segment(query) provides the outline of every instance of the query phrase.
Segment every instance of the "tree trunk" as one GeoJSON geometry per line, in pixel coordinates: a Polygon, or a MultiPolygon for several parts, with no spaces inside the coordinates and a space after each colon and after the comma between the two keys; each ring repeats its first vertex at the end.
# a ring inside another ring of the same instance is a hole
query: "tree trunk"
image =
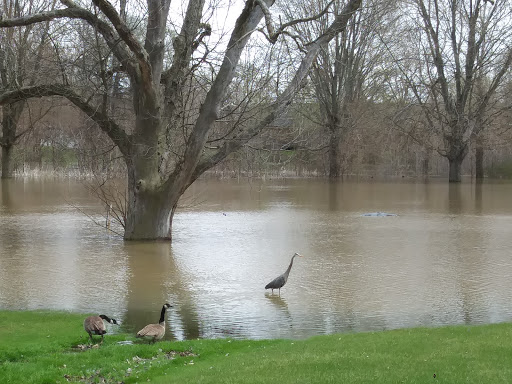
{"type": "Polygon", "coordinates": [[[167,182],[162,182],[158,169],[158,153],[157,149],[159,125],[161,121],[158,108],[150,109],[151,114],[142,114],[136,118],[139,132],[145,132],[144,136],[137,137],[136,144],[131,147],[125,157],[128,170],[128,195],[126,224],[124,236],[125,240],[153,240],[158,239],[171,240],[171,224],[174,212],[180,197],[186,188],[182,187],[184,183],[183,179],[179,177],[173,177],[167,182]],[[147,126],[152,128],[141,129],[141,126],[147,126]]]}
{"type": "Polygon", "coordinates": [[[129,186],[129,198],[127,210],[126,226],[124,236],[125,240],[171,240],[171,225],[178,201],[179,195],[172,200],[168,199],[168,195],[163,189],[159,188],[152,190],[142,190],[140,186],[129,186]]]}
{"type": "Polygon", "coordinates": [[[2,171],[1,178],[4,179],[12,178],[13,176],[12,161],[12,152],[13,146],[11,145],[3,145],[2,148],[2,171]]]}
{"type": "Polygon", "coordinates": [[[340,158],[339,160],[340,155],[339,130],[335,128],[331,130],[329,146],[329,179],[337,179],[340,175],[340,158]]]}
{"type": "Polygon", "coordinates": [[[429,176],[430,166],[431,150],[429,149],[425,149],[422,154],[423,156],[421,160],[421,176],[426,180],[429,176]]]}
{"type": "Polygon", "coordinates": [[[451,129],[452,134],[446,138],[449,150],[447,156],[446,156],[449,162],[449,183],[461,183],[462,163],[468,152],[468,144],[464,141],[463,134],[467,129],[460,121],[461,120],[454,119],[454,123],[451,129]]]}
{"type": "Polygon", "coordinates": [[[482,180],[484,177],[484,168],[483,164],[484,160],[484,150],[483,145],[481,139],[477,139],[476,143],[475,160],[475,175],[477,180],[482,180]]]}
{"type": "Polygon", "coordinates": [[[5,104],[3,108],[2,125],[2,136],[0,140],[2,147],[2,174],[1,178],[5,179],[13,177],[12,160],[13,147],[16,141],[16,135],[17,125],[25,104],[23,100],[22,102],[12,103],[5,104]]]}
{"type": "Polygon", "coordinates": [[[449,158],[449,182],[458,183],[462,182],[461,181],[461,168],[462,162],[464,158],[463,156],[459,156],[455,158],[449,158]]]}

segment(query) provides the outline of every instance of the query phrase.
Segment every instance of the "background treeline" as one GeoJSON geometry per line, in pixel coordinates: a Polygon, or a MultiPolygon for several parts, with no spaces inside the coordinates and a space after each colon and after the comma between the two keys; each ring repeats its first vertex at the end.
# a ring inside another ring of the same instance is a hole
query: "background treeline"
{"type": "MultiPolygon", "coordinates": [[[[107,172],[113,177],[125,175],[124,165],[117,151],[91,122],[72,106],[61,100],[60,105],[53,105],[44,117],[35,122],[22,120],[19,125],[28,132],[21,136],[13,150],[13,171],[19,175],[32,175],[57,173],[75,176],[88,176],[107,172]]],[[[262,136],[257,138],[207,173],[222,178],[255,177],[325,177],[329,175],[328,130],[310,117],[311,110],[319,107],[313,103],[306,105],[296,101],[286,115],[274,122],[262,136]]],[[[448,176],[448,161],[435,151],[427,149],[412,137],[393,124],[394,105],[370,102],[357,106],[365,111],[340,143],[340,176],[375,177],[401,177],[448,176]]],[[[485,135],[485,153],[484,162],[485,176],[493,178],[512,178],[512,132],[508,129],[510,121],[507,113],[491,125],[485,135]]],[[[472,147],[462,166],[462,173],[467,176],[475,177],[475,146],[472,147]]],[[[31,103],[31,109],[40,109],[45,103],[39,100],[31,103]]]]}
{"type": "MultiPolygon", "coordinates": [[[[344,32],[338,35],[317,57],[306,83],[285,113],[249,142],[206,173],[220,177],[354,176],[367,177],[398,176],[413,177],[448,176],[452,165],[460,160],[460,174],[504,178],[512,177],[510,115],[512,82],[509,74],[512,26],[510,4],[503,0],[462,2],[453,0],[435,1],[412,0],[395,2],[371,0],[365,1],[344,32]],[[456,127],[451,123],[455,114],[463,117],[456,127]]],[[[0,94],[25,85],[59,83],[70,84],[90,100],[99,101],[107,92],[110,100],[102,105],[128,129],[134,116],[131,110],[131,85],[96,30],[74,20],[60,20],[53,23],[39,23],[16,29],[0,29],[0,94]]],[[[126,175],[126,167],[117,148],[91,119],[64,97],[55,96],[4,103],[0,109],[2,128],[2,175],[54,172],[82,175],[99,174],[126,175]]],[[[279,43],[268,46],[263,32],[249,44],[224,101],[221,115],[207,141],[205,151],[218,149],[220,141],[249,122],[258,119],[287,83],[306,44],[332,22],[334,12],[321,13],[329,4],[323,0],[312,2],[295,0],[275,4],[273,11],[282,22],[303,17],[304,22],[292,24],[279,43]],[[314,20],[306,19],[312,14],[321,14],[314,20]]],[[[192,119],[211,76],[207,65],[182,84],[184,96],[177,118],[185,128],[192,119]]],[[[50,7],[43,1],[4,0],[2,12],[5,19],[19,17],[50,7]]],[[[126,2],[120,13],[136,33],[144,10],[126,11],[126,2]]],[[[212,66],[216,65],[217,57],[206,48],[195,56],[212,66]]],[[[165,138],[169,147],[186,145],[173,132],[165,138]]],[[[339,9],[344,2],[335,3],[339,9]]]]}

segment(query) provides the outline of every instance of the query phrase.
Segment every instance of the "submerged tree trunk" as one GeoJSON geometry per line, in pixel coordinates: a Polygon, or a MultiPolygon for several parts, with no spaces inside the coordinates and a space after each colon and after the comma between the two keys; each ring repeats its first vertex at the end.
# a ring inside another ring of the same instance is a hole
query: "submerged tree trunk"
{"type": "Polygon", "coordinates": [[[421,160],[421,176],[426,180],[429,176],[430,168],[430,164],[431,150],[426,148],[423,152],[423,157],[421,160]]]}
{"type": "Polygon", "coordinates": [[[449,162],[449,183],[456,183],[461,182],[462,174],[462,163],[468,152],[468,144],[466,139],[465,141],[463,136],[467,129],[467,125],[459,119],[453,117],[453,122],[450,128],[450,134],[445,136],[445,144],[448,150],[445,156],[449,162]]]}
{"type": "Polygon", "coordinates": [[[124,237],[130,240],[153,240],[158,239],[167,240],[171,240],[171,225],[175,209],[177,205],[178,199],[171,201],[167,199],[162,190],[137,190],[137,185],[134,191],[131,187],[129,192],[128,213],[124,237]]]}
{"type": "Polygon", "coordinates": [[[476,140],[475,159],[475,176],[477,180],[482,180],[484,177],[484,149],[481,137],[476,140]]]}
{"type": "Polygon", "coordinates": [[[329,141],[329,147],[328,151],[329,157],[329,179],[335,179],[340,177],[340,150],[341,132],[341,128],[339,124],[339,119],[335,117],[331,117],[329,125],[330,136],[329,141]]]}
{"type": "Polygon", "coordinates": [[[457,183],[461,182],[462,176],[462,163],[465,158],[467,154],[468,150],[467,144],[465,144],[461,139],[453,140],[450,146],[451,149],[447,157],[449,162],[449,182],[453,183],[457,183]]]}
{"type": "Polygon", "coordinates": [[[2,111],[3,114],[2,121],[2,136],[0,140],[0,144],[2,148],[2,167],[1,165],[2,173],[1,178],[4,179],[13,177],[12,156],[13,152],[13,148],[17,139],[16,134],[18,122],[24,107],[25,101],[14,103],[5,104],[2,111]]]}
{"type": "Polygon", "coordinates": [[[4,179],[11,178],[13,177],[12,160],[12,145],[2,145],[2,171],[1,178],[4,179]]]}
{"type": "Polygon", "coordinates": [[[332,133],[330,138],[329,149],[329,178],[334,179],[339,178],[340,174],[340,165],[339,156],[340,158],[339,138],[336,133],[332,133]]]}
{"type": "Polygon", "coordinates": [[[454,159],[448,159],[449,161],[449,182],[453,183],[457,183],[461,182],[461,167],[463,159],[463,158],[458,157],[454,159]]]}

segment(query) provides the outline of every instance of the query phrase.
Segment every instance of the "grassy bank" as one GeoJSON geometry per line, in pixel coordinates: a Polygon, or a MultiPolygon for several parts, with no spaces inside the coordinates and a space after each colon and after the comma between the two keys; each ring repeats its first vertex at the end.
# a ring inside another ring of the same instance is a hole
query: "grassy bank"
{"type": "Polygon", "coordinates": [[[500,324],[484,326],[463,326],[429,329],[425,328],[368,333],[322,336],[299,341],[295,340],[240,341],[227,339],[178,342],[160,342],[153,345],[142,344],[122,345],[118,341],[135,340],[132,334],[106,335],[104,344],[100,347],[83,350],[76,346],[86,345],[86,335],[82,328],[83,315],[54,312],[18,312],[0,311],[0,383],[56,383],[75,382],[140,383],[149,381],[160,383],[393,383],[512,383],[512,324],[500,324]]]}

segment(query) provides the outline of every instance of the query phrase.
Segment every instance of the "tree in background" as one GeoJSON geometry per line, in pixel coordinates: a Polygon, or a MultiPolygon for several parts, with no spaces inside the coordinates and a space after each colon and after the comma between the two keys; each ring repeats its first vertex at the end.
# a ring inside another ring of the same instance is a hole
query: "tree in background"
{"type": "Polygon", "coordinates": [[[405,10],[401,18],[401,29],[397,30],[400,41],[389,44],[395,62],[402,70],[402,79],[407,85],[407,107],[400,111],[403,125],[413,128],[406,131],[428,147],[435,150],[449,161],[449,182],[461,182],[461,165],[469,150],[470,143],[481,134],[485,127],[485,116],[512,62],[510,19],[512,15],[509,6],[505,0],[487,1],[482,0],[462,1],[456,0],[432,1],[414,0],[409,3],[404,1],[405,10]]]}
{"type": "MultiPolygon", "coordinates": [[[[42,63],[44,56],[48,54],[49,38],[49,23],[42,23],[38,25],[30,25],[17,30],[11,29],[0,29],[0,82],[1,88],[0,92],[20,88],[27,85],[34,85],[39,78],[44,77],[42,63]]],[[[40,117],[40,113],[33,114],[28,118],[23,130],[19,131],[19,124],[24,110],[28,107],[27,100],[21,99],[17,101],[7,102],[2,106],[2,135],[0,139],[0,145],[2,149],[2,157],[1,178],[11,178],[13,174],[12,160],[14,144],[34,126],[34,120],[40,117]]],[[[0,15],[9,18],[19,18],[31,11],[40,11],[48,9],[49,4],[37,4],[33,1],[23,2],[16,0],[4,0],[0,15]]]]}
{"type": "MultiPolygon", "coordinates": [[[[377,85],[376,79],[383,63],[381,59],[382,46],[379,42],[378,34],[384,33],[386,28],[390,27],[390,23],[382,23],[391,5],[386,2],[368,1],[357,15],[350,20],[345,30],[334,38],[329,45],[322,49],[314,63],[310,76],[313,93],[313,97],[320,107],[317,113],[311,119],[318,122],[325,127],[328,133],[328,174],[330,179],[335,179],[343,175],[349,155],[341,152],[340,144],[347,139],[350,131],[356,124],[358,118],[355,114],[358,108],[354,105],[372,98],[372,90],[367,88],[377,85]]],[[[296,34],[295,38],[300,47],[314,36],[328,28],[332,18],[332,14],[326,13],[321,19],[308,23],[295,25],[296,34]]],[[[282,10],[289,18],[298,13],[305,15],[320,12],[325,6],[325,2],[305,3],[299,1],[291,5],[287,3],[282,10]]],[[[341,7],[340,2],[334,2],[334,9],[341,7]]]]}

